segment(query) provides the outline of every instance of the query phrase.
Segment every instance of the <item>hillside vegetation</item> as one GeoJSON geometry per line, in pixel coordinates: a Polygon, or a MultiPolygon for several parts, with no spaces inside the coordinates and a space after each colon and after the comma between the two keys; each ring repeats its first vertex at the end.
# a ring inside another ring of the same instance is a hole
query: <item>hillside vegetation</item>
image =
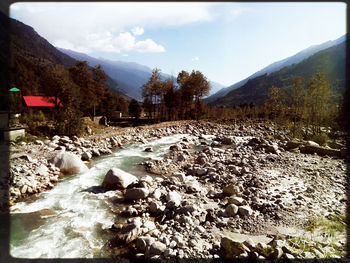
{"type": "Polygon", "coordinates": [[[248,103],[253,102],[257,105],[262,105],[267,98],[268,91],[272,86],[283,87],[291,87],[293,78],[298,77],[302,77],[305,82],[309,80],[311,76],[319,72],[324,72],[327,78],[330,82],[332,86],[332,91],[339,101],[345,88],[345,41],[340,44],[318,52],[312,56],[299,63],[283,68],[276,72],[270,74],[266,74],[249,80],[246,84],[230,92],[225,96],[217,99],[208,104],[212,106],[223,106],[230,107],[244,103],[248,103]]]}

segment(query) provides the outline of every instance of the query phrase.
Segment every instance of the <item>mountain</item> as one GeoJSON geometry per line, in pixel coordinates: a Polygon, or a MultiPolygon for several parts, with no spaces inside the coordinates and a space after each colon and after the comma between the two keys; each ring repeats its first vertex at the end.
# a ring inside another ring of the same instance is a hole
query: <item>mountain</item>
{"type": "Polygon", "coordinates": [[[229,106],[238,105],[246,102],[248,103],[253,102],[258,105],[262,105],[267,97],[268,91],[273,85],[280,88],[285,87],[290,87],[292,83],[293,78],[299,76],[303,78],[305,87],[310,78],[318,72],[323,72],[331,84],[333,90],[338,96],[340,98],[345,89],[345,78],[346,74],[345,70],[345,59],[346,41],[341,42],[341,43],[326,49],[320,51],[298,63],[288,66],[269,74],[266,73],[257,77],[247,80],[247,82],[237,89],[232,90],[223,97],[221,97],[209,103],[209,105],[216,106],[220,105],[229,106]]]}
{"type": "Polygon", "coordinates": [[[210,96],[216,93],[220,90],[226,87],[226,86],[223,85],[219,83],[213,81],[209,81],[211,87],[209,96],[210,96]]]}
{"type": "MultiPolygon", "coordinates": [[[[0,14],[0,38],[1,40],[9,38],[10,55],[11,63],[9,70],[13,85],[21,89],[23,95],[30,94],[40,93],[40,77],[44,68],[50,65],[60,64],[66,67],[76,64],[76,60],[57,49],[41,36],[31,27],[17,20],[10,18],[3,14],[0,14]]],[[[127,98],[126,94],[118,87],[118,83],[108,76],[106,84],[112,91],[127,98]]]]}
{"type": "Polygon", "coordinates": [[[261,70],[242,80],[226,88],[220,90],[216,93],[205,100],[206,104],[212,102],[218,98],[223,97],[231,91],[240,87],[246,84],[249,80],[265,74],[269,74],[276,71],[293,64],[297,64],[309,57],[320,51],[339,44],[345,41],[346,36],[345,35],[333,41],[328,41],[319,45],[313,45],[308,48],[301,51],[294,55],[282,60],[273,63],[269,65],[261,70]]]}
{"type": "MultiPolygon", "coordinates": [[[[115,61],[104,59],[97,59],[82,53],[66,49],[58,48],[62,52],[78,60],[84,60],[88,62],[92,66],[101,65],[104,71],[112,78],[116,80],[122,90],[123,90],[130,96],[136,99],[140,100],[142,97],[142,85],[148,81],[152,74],[152,69],[146,66],[138,64],[134,62],[129,62],[115,61]]],[[[171,75],[161,73],[164,80],[166,78],[171,75]]]]}

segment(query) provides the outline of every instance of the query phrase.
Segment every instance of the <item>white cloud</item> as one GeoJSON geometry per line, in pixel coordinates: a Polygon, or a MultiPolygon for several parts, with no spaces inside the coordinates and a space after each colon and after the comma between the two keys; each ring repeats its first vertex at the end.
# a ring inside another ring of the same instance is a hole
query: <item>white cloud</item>
{"type": "Polygon", "coordinates": [[[154,2],[88,2],[84,3],[74,2],[33,2],[29,3],[21,2],[10,5],[10,16],[33,27],[38,33],[52,43],[67,47],[69,40],[69,46],[75,50],[87,50],[94,51],[98,50],[112,52],[128,51],[147,52],[164,52],[165,48],[154,39],[136,39],[134,38],[143,35],[145,31],[156,28],[175,27],[192,23],[209,21],[213,18],[210,12],[210,8],[215,3],[187,3],[165,2],[156,3],[154,2]]]}
{"type": "Polygon", "coordinates": [[[136,36],[137,35],[142,35],[144,33],[144,29],[141,27],[135,27],[132,29],[132,33],[136,36]]]}
{"type": "Polygon", "coordinates": [[[152,53],[165,52],[165,48],[161,45],[156,43],[151,39],[137,41],[135,36],[134,36],[129,32],[122,32],[115,36],[108,31],[97,34],[90,34],[86,35],[84,40],[85,46],[80,46],[66,40],[58,40],[54,42],[55,46],[76,51],[85,53],[89,53],[93,50],[108,52],[112,52],[119,53],[123,51],[133,51],[141,53],[145,53],[147,52],[152,53]]]}
{"type": "Polygon", "coordinates": [[[199,61],[199,58],[197,57],[195,57],[190,60],[192,61],[199,61]]]}

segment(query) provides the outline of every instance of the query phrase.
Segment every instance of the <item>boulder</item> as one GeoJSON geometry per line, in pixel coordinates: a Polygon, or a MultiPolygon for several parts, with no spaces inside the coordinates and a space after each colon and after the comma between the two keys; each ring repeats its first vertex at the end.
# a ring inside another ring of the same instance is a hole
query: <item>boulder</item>
{"type": "Polygon", "coordinates": [[[168,202],[172,202],[176,205],[174,206],[178,206],[179,205],[181,201],[181,197],[180,194],[175,191],[172,191],[168,193],[166,197],[166,199],[168,202]]]}
{"type": "Polygon", "coordinates": [[[227,145],[231,145],[236,143],[235,137],[231,136],[226,136],[228,137],[224,137],[220,139],[221,143],[227,145]]]}
{"type": "Polygon", "coordinates": [[[127,200],[136,200],[145,198],[149,195],[149,191],[145,188],[133,188],[131,189],[127,189],[125,193],[124,198],[127,200]]]}
{"type": "Polygon", "coordinates": [[[240,206],[238,209],[239,214],[243,216],[248,216],[252,215],[253,211],[252,210],[249,206],[240,206]]]}
{"type": "Polygon", "coordinates": [[[144,252],[148,246],[150,246],[151,243],[154,243],[154,239],[153,237],[145,236],[140,236],[142,237],[138,237],[135,244],[136,248],[141,251],[144,252]]]}
{"type": "Polygon", "coordinates": [[[62,173],[67,174],[71,174],[85,172],[89,170],[89,169],[78,156],[72,153],[65,152],[61,152],[57,154],[47,162],[52,163],[59,168],[62,173]]]}
{"type": "Polygon", "coordinates": [[[84,161],[87,161],[91,159],[92,157],[92,155],[88,152],[83,152],[82,155],[81,159],[84,161]]]}
{"type": "Polygon", "coordinates": [[[120,169],[116,168],[111,168],[107,173],[102,183],[102,187],[108,190],[124,189],[128,187],[130,184],[134,183],[138,180],[135,176],[120,169]]]}
{"type": "Polygon", "coordinates": [[[221,247],[222,253],[224,258],[233,258],[237,257],[242,254],[246,252],[248,249],[245,245],[240,242],[235,241],[228,237],[222,237],[221,240],[221,247]]]}
{"type": "Polygon", "coordinates": [[[313,141],[307,141],[306,146],[315,146],[316,147],[321,146],[319,144],[313,141]]]}
{"type": "Polygon", "coordinates": [[[240,206],[245,204],[246,202],[243,198],[235,196],[232,196],[228,198],[228,203],[230,204],[234,204],[240,206]]]}
{"type": "Polygon", "coordinates": [[[229,204],[226,208],[226,212],[228,216],[232,216],[231,217],[236,215],[238,211],[238,206],[234,204],[229,204]]]}
{"type": "Polygon", "coordinates": [[[297,148],[303,144],[303,142],[295,141],[288,141],[285,147],[285,149],[289,150],[297,148]]]}
{"type": "Polygon", "coordinates": [[[166,245],[158,241],[153,243],[152,243],[150,247],[150,251],[149,249],[150,254],[157,255],[161,255],[166,249],[167,248],[166,245]]]}
{"type": "Polygon", "coordinates": [[[182,149],[181,145],[177,144],[170,146],[169,150],[170,149],[172,151],[182,151],[182,149]]]}
{"type": "Polygon", "coordinates": [[[148,147],[143,151],[148,152],[153,152],[153,151],[152,147],[148,147]]]}
{"type": "Polygon", "coordinates": [[[141,222],[137,221],[133,221],[135,222],[128,224],[121,228],[121,229],[117,234],[115,238],[116,244],[120,245],[129,243],[133,241],[137,238],[142,234],[141,222]]]}
{"type": "Polygon", "coordinates": [[[226,186],[223,189],[223,191],[224,195],[229,196],[235,195],[239,195],[240,194],[240,190],[238,185],[230,184],[226,186]]]}
{"type": "Polygon", "coordinates": [[[301,153],[311,154],[315,153],[320,156],[328,155],[329,156],[341,156],[341,150],[328,148],[319,146],[306,145],[299,148],[301,153]]]}

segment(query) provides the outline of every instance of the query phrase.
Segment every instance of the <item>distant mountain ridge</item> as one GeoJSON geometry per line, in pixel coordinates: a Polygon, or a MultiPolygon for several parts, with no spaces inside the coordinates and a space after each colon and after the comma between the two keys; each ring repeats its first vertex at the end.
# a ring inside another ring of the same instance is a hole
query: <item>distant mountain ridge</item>
{"type": "Polygon", "coordinates": [[[275,62],[260,70],[248,77],[226,88],[220,90],[216,93],[204,100],[206,103],[210,103],[217,99],[226,95],[231,91],[240,87],[246,84],[249,80],[265,74],[269,74],[291,65],[300,63],[300,62],[309,57],[320,51],[339,44],[345,41],[347,35],[345,35],[335,40],[330,40],[321,44],[311,46],[299,52],[292,56],[286,58],[282,60],[275,62]]]}
{"type": "MultiPolygon", "coordinates": [[[[127,94],[131,97],[141,101],[142,95],[142,85],[148,81],[152,74],[152,69],[146,66],[138,64],[134,62],[129,62],[115,61],[104,59],[97,59],[82,53],[66,49],[58,48],[62,52],[78,60],[84,60],[88,62],[92,66],[101,65],[104,71],[119,84],[120,88],[127,94]]],[[[171,75],[161,73],[164,80],[171,75]]]]}
{"type": "Polygon", "coordinates": [[[249,79],[246,83],[236,89],[232,90],[224,96],[208,103],[209,105],[216,106],[225,106],[229,107],[240,104],[253,102],[258,105],[262,105],[267,97],[268,91],[273,85],[279,88],[291,86],[293,78],[299,76],[303,78],[305,87],[307,85],[307,81],[318,72],[323,72],[331,84],[333,93],[340,99],[345,89],[345,78],[346,74],[345,61],[346,42],[344,37],[344,41],[339,44],[320,51],[296,64],[291,65],[269,74],[266,73],[257,77],[249,79]]]}
{"type": "MultiPolygon", "coordinates": [[[[7,34],[9,36],[11,52],[13,62],[10,68],[10,73],[14,78],[15,83],[24,93],[33,94],[39,89],[40,83],[40,76],[42,68],[50,65],[59,64],[68,67],[76,64],[76,60],[68,55],[62,52],[57,49],[45,39],[38,34],[33,28],[17,20],[8,17],[1,13],[0,18],[1,28],[0,35],[0,39],[6,39],[7,34]]],[[[118,84],[108,76],[106,84],[112,91],[127,98],[129,98],[123,91],[119,89],[118,84]]]]}
{"type": "MultiPolygon", "coordinates": [[[[142,99],[142,85],[147,83],[152,74],[152,69],[144,65],[139,64],[135,62],[115,61],[110,60],[103,58],[95,58],[83,53],[61,48],[57,48],[62,52],[78,60],[84,60],[88,62],[91,66],[95,66],[100,64],[105,72],[118,83],[120,87],[125,93],[134,98],[140,100],[142,99]]],[[[216,82],[210,81],[211,86],[212,88],[211,95],[225,86],[216,82]]],[[[176,77],[165,73],[161,73],[162,80],[169,78],[176,78],[176,77]]]]}

